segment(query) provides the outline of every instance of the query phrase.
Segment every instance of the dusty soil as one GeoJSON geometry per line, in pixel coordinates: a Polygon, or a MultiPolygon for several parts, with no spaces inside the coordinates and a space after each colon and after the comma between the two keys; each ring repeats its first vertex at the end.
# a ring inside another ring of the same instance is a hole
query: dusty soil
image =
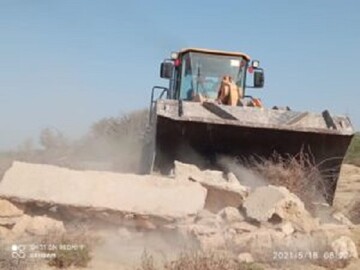
{"type": "MultiPolygon", "coordinates": [[[[291,210],[284,215],[286,200],[281,205],[279,221],[272,218],[260,218],[261,221],[251,220],[251,212],[247,213],[242,204],[247,197],[247,190],[229,182],[221,183],[222,174],[218,172],[208,172],[204,173],[197,171],[191,175],[197,175],[190,180],[197,182],[209,190],[211,195],[215,189],[217,196],[226,196],[231,192],[237,195],[236,200],[232,200],[230,207],[215,212],[213,207],[199,211],[195,216],[191,215],[178,221],[160,225],[151,220],[134,215],[124,215],[119,217],[105,211],[102,215],[97,216],[89,212],[77,211],[73,209],[57,207],[48,203],[44,204],[13,202],[15,208],[3,201],[4,209],[2,217],[0,208],[0,219],[5,225],[0,225],[0,240],[3,245],[6,239],[5,247],[9,248],[25,235],[28,240],[37,243],[43,238],[42,231],[50,231],[54,228],[64,230],[68,233],[79,231],[84,231],[92,238],[101,239],[92,244],[92,259],[86,268],[74,267],[68,268],[73,270],[88,269],[119,269],[130,270],[137,269],[144,251],[153,254],[157,260],[161,261],[174,259],[182,252],[209,248],[215,248],[221,250],[228,249],[237,254],[243,252],[241,247],[245,241],[257,251],[263,249],[269,251],[273,242],[297,241],[307,247],[309,237],[319,234],[320,238],[332,238],[331,234],[349,235],[360,252],[360,225],[347,226],[344,222],[331,224],[335,229],[331,231],[317,230],[310,232],[305,232],[299,228],[299,221],[293,219],[291,210]],[[33,224],[39,221],[43,222],[38,226],[33,224]],[[38,218],[45,215],[50,218],[38,218]],[[191,237],[183,237],[190,233],[191,237]]],[[[359,197],[360,191],[360,168],[352,165],[343,165],[334,204],[334,209],[327,210],[326,214],[339,211],[345,214],[351,213],[351,208],[359,197]]],[[[271,263],[260,263],[261,269],[291,269],[306,270],[335,269],[338,265],[327,262],[322,265],[293,260],[291,262],[271,263]]],[[[34,266],[29,263],[28,269],[41,269],[48,270],[56,268],[47,265],[44,261],[38,260],[34,266]]],[[[344,269],[351,270],[360,269],[360,259],[353,259],[344,269]]],[[[292,208],[298,214],[312,222],[316,221],[306,215],[300,204],[300,208],[292,208]]],[[[261,256],[254,255],[254,261],[262,260],[261,256]]],[[[302,202],[294,199],[295,204],[302,202]]],[[[26,269],[18,267],[9,269],[26,269]]],[[[251,199],[245,205],[251,204],[251,199]]],[[[284,199],[280,196],[279,201],[284,199]]],[[[276,209],[270,211],[280,211],[276,209]]]]}

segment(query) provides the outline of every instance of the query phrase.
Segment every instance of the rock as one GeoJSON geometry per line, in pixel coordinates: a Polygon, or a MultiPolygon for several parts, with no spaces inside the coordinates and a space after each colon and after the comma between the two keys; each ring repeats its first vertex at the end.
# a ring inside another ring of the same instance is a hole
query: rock
{"type": "Polygon", "coordinates": [[[193,243],[197,246],[203,251],[208,250],[223,249],[225,246],[225,240],[223,236],[222,232],[219,227],[215,227],[206,225],[198,224],[194,224],[190,225],[177,225],[177,233],[184,239],[186,243],[193,243]]]}
{"type": "Polygon", "coordinates": [[[315,231],[311,232],[312,237],[316,239],[322,239],[322,241],[326,242],[326,244],[330,245],[332,241],[333,241],[342,236],[344,236],[351,237],[352,233],[348,226],[347,225],[335,224],[329,223],[331,224],[321,224],[315,231]]]}
{"type": "Polygon", "coordinates": [[[206,209],[203,209],[199,211],[198,212],[195,218],[195,221],[202,219],[216,218],[216,214],[213,213],[206,209]]]}
{"type": "Polygon", "coordinates": [[[18,237],[22,236],[25,232],[27,227],[31,221],[31,217],[27,215],[23,215],[19,221],[15,224],[11,231],[13,237],[17,238],[18,237]]]}
{"type": "Polygon", "coordinates": [[[341,224],[346,225],[350,227],[354,227],[354,225],[344,214],[340,212],[337,212],[332,214],[332,217],[341,224]]]}
{"type": "Polygon", "coordinates": [[[148,216],[173,219],[181,218],[188,215],[194,215],[204,207],[207,190],[198,183],[187,181],[175,181],[164,176],[127,174],[99,171],[78,171],[45,164],[33,164],[15,161],[12,166],[5,174],[0,184],[0,196],[14,198],[32,202],[40,202],[47,205],[67,206],[72,205],[78,208],[89,208],[100,211],[105,209],[115,213],[124,214],[131,213],[148,216]]]}
{"type": "Polygon", "coordinates": [[[290,222],[286,222],[280,225],[281,232],[282,231],[286,236],[287,234],[287,236],[292,234],[295,230],[290,222]]]}
{"type": "Polygon", "coordinates": [[[44,216],[31,217],[25,214],[14,226],[11,231],[14,237],[18,237],[22,236],[25,232],[29,233],[33,235],[45,235],[51,232],[64,233],[65,229],[62,221],[60,221],[44,216]]]}
{"type": "Polygon", "coordinates": [[[278,187],[270,185],[257,188],[256,190],[247,197],[243,205],[246,210],[247,216],[260,222],[265,222],[276,216],[282,220],[291,222],[293,226],[296,230],[308,233],[316,229],[319,225],[317,220],[311,217],[310,213],[305,208],[303,203],[296,195],[291,193],[284,187],[278,187]]]}
{"type": "Polygon", "coordinates": [[[211,170],[207,170],[201,171],[197,166],[190,164],[186,164],[175,160],[174,165],[175,165],[174,170],[175,179],[185,181],[193,181],[200,182],[205,181],[213,183],[221,183],[225,181],[223,172],[219,171],[211,170]]]}
{"type": "Polygon", "coordinates": [[[221,217],[205,209],[201,210],[200,210],[192,223],[200,224],[203,225],[207,225],[213,227],[220,227],[220,224],[222,221],[221,217]]]}
{"type": "Polygon", "coordinates": [[[239,222],[244,221],[245,218],[240,212],[237,208],[229,206],[221,210],[218,214],[219,217],[227,223],[239,222]]]}
{"type": "Polygon", "coordinates": [[[0,199],[0,217],[18,217],[22,215],[23,215],[23,210],[20,209],[13,204],[6,200],[2,199],[0,199]]]}
{"type": "MultiPolygon", "coordinates": [[[[238,185],[240,182],[237,178],[234,173],[230,172],[226,175],[228,176],[226,177],[229,183],[231,183],[235,185],[238,185]]],[[[244,187],[244,191],[249,191],[249,189],[244,187]]]]}
{"type": "Polygon", "coordinates": [[[182,163],[178,161],[175,161],[175,179],[182,181],[192,181],[197,182],[207,189],[207,194],[205,204],[205,208],[213,212],[217,212],[227,206],[238,207],[241,205],[244,199],[247,195],[250,190],[246,187],[242,186],[233,174],[224,175],[224,173],[219,171],[207,170],[202,171],[194,165],[186,164],[182,163]]]}
{"type": "Polygon", "coordinates": [[[31,234],[36,235],[46,235],[49,233],[54,232],[59,233],[63,233],[65,232],[65,228],[62,221],[60,221],[44,216],[36,216],[38,217],[33,217],[28,224],[26,228],[26,231],[31,234]]]}
{"type": "Polygon", "coordinates": [[[217,217],[213,218],[205,218],[197,220],[196,224],[199,225],[207,226],[210,227],[219,229],[221,226],[221,220],[217,217]]]}
{"type": "Polygon", "coordinates": [[[204,235],[208,236],[216,234],[220,231],[216,228],[204,225],[197,224],[191,225],[188,228],[189,233],[195,236],[200,236],[204,235]]]}
{"type": "Polygon", "coordinates": [[[232,223],[230,226],[231,229],[235,230],[236,233],[243,233],[252,232],[258,229],[258,227],[251,224],[247,222],[234,222],[236,223],[232,223]]]}
{"type": "Polygon", "coordinates": [[[222,234],[218,233],[217,234],[213,234],[209,236],[205,237],[198,237],[197,239],[199,243],[201,250],[206,251],[211,251],[219,249],[224,249],[226,245],[226,242],[222,234]]]}
{"type": "Polygon", "coordinates": [[[19,217],[0,217],[0,225],[3,226],[11,226],[13,225],[21,219],[20,215],[19,217]]]}
{"type": "Polygon", "coordinates": [[[251,254],[246,252],[242,253],[241,252],[238,256],[238,258],[237,258],[239,262],[251,263],[255,261],[254,260],[251,254]]]}
{"type": "Polygon", "coordinates": [[[336,253],[339,258],[347,259],[348,258],[353,258],[357,259],[358,258],[358,254],[356,246],[352,239],[346,236],[342,236],[331,243],[331,247],[334,252],[336,253]]]}
{"type": "Polygon", "coordinates": [[[4,239],[8,238],[11,232],[10,229],[3,227],[0,226],[0,240],[3,239],[4,239]]]}
{"type": "Polygon", "coordinates": [[[233,237],[231,244],[233,247],[234,251],[241,252],[249,252],[256,256],[263,256],[266,254],[270,254],[272,250],[273,250],[284,245],[284,241],[285,235],[284,233],[273,230],[265,229],[259,229],[254,231],[247,233],[238,234],[233,237]]]}

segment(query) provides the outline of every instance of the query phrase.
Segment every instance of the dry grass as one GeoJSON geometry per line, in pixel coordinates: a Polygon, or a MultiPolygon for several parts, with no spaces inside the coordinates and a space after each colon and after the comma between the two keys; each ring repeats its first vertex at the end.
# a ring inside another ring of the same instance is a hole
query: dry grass
{"type": "Polygon", "coordinates": [[[324,180],[321,175],[320,171],[314,161],[311,155],[302,152],[295,156],[282,156],[275,153],[271,158],[267,159],[260,157],[252,157],[246,160],[242,160],[241,163],[258,175],[270,184],[277,186],[284,186],[291,192],[295,194],[304,202],[307,209],[311,211],[314,207],[312,203],[313,202],[323,198],[321,193],[325,190],[324,184],[324,180]]]}
{"type": "Polygon", "coordinates": [[[157,270],[161,269],[166,270],[263,270],[262,267],[254,263],[246,263],[237,261],[235,257],[219,252],[194,252],[190,253],[188,252],[182,253],[174,260],[165,262],[160,266],[156,264],[154,258],[150,255],[148,253],[144,252],[142,259],[141,267],[136,270],[157,270]]]}
{"type": "Polygon", "coordinates": [[[50,234],[45,237],[40,242],[45,245],[54,245],[58,248],[54,251],[57,257],[49,259],[48,265],[59,268],[67,268],[72,266],[79,267],[86,267],[92,258],[92,250],[94,245],[97,241],[97,239],[83,232],[75,232],[77,233],[54,234],[50,234]],[[68,245],[71,246],[76,246],[76,249],[72,249],[64,248],[68,245]]]}
{"type": "Polygon", "coordinates": [[[345,158],[345,162],[351,164],[355,165],[360,166],[360,133],[357,133],[354,137],[350,145],[345,158]]]}
{"type": "Polygon", "coordinates": [[[0,269],[13,270],[23,270],[32,269],[33,264],[29,259],[25,258],[16,258],[12,257],[12,253],[10,247],[12,246],[9,244],[5,244],[1,243],[0,246],[0,269]]]}
{"type": "Polygon", "coordinates": [[[313,262],[314,265],[317,265],[325,268],[331,270],[342,269],[346,267],[350,264],[350,260],[348,259],[327,259],[323,258],[313,262]]]}
{"type": "Polygon", "coordinates": [[[349,208],[350,208],[348,214],[349,217],[351,221],[355,224],[360,224],[360,199],[354,201],[349,208]]]}

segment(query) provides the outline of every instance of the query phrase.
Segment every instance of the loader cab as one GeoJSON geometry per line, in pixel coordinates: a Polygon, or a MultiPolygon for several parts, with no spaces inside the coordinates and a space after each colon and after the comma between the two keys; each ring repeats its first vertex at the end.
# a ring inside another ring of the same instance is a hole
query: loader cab
{"type": "Polygon", "coordinates": [[[171,54],[171,58],[163,62],[161,66],[161,77],[169,79],[168,98],[179,100],[191,100],[195,94],[200,94],[204,97],[211,99],[215,99],[223,76],[230,76],[239,88],[243,89],[244,93],[246,88],[259,88],[263,87],[264,80],[263,71],[259,66],[257,61],[250,62],[250,58],[245,54],[199,49],[186,49],[179,52],[171,54]],[[254,81],[252,86],[246,85],[246,77],[250,72],[254,81]]]}

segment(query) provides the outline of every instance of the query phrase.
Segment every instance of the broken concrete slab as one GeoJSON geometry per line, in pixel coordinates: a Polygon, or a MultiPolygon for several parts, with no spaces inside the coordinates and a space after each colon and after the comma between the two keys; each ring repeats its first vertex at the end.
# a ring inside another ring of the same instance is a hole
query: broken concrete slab
{"type": "Polygon", "coordinates": [[[252,263],[254,262],[254,260],[251,254],[252,253],[245,252],[244,253],[240,253],[237,258],[239,262],[252,263]]]}
{"type": "Polygon", "coordinates": [[[27,215],[23,215],[21,218],[14,226],[11,230],[11,237],[13,238],[17,238],[23,235],[26,231],[27,226],[28,226],[31,221],[31,216],[27,215]]]}
{"type": "Polygon", "coordinates": [[[249,252],[256,256],[264,256],[265,254],[269,255],[271,251],[279,247],[282,247],[284,242],[285,236],[283,233],[278,231],[260,228],[260,229],[255,230],[247,233],[243,233],[237,234],[231,239],[229,245],[232,245],[234,252],[249,252]]]}
{"type": "Polygon", "coordinates": [[[175,179],[182,180],[188,180],[198,182],[204,184],[209,185],[223,189],[231,190],[241,192],[245,194],[249,191],[249,188],[241,185],[234,174],[230,172],[230,173],[226,174],[222,171],[210,170],[200,170],[197,166],[190,164],[186,164],[175,160],[175,165],[174,169],[175,179]]]}
{"type": "Polygon", "coordinates": [[[65,232],[65,228],[63,222],[44,216],[35,216],[37,217],[32,217],[27,225],[25,231],[33,235],[39,235],[37,236],[46,235],[52,232],[55,233],[60,233],[60,234],[65,232]]]}
{"type": "Polygon", "coordinates": [[[242,186],[236,178],[234,174],[230,173],[226,176],[222,171],[206,170],[202,171],[196,166],[175,161],[175,179],[182,181],[191,181],[198,182],[208,190],[205,204],[205,208],[215,213],[228,206],[239,207],[243,203],[244,199],[248,194],[249,188],[242,186]]]}
{"type": "Polygon", "coordinates": [[[229,223],[237,222],[241,222],[245,220],[245,218],[243,215],[237,208],[233,207],[225,207],[225,208],[220,211],[219,211],[218,215],[224,222],[229,223]]]}
{"type": "Polygon", "coordinates": [[[341,224],[349,226],[349,228],[355,227],[354,226],[354,225],[344,214],[340,212],[337,212],[332,214],[332,217],[341,224]]]}
{"type": "Polygon", "coordinates": [[[0,197],[31,202],[35,201],[58,205],[82,207],[101,211],[106,210],[125,213],[134,213],[140,215],[156,216],[167,218],[177,218],[196,213],[204,207],[206,195],[206,189],[199,184],[188,181],[177,181],[164,177],[148,175],[143,176],[137,175],[95,171],[77,171],[50,165],[32,164],[20,162],[14,162],[12,166],[5,174],[0,184],[0,197]]]}
{"type": "Polygon", "coordinates": [[[290,222],[286,222],[280,225],[280,230],[287,236],[292,234],[295,230],[290,222]]]}
{"type": "Polygon", "coordinates": [[[21,219],[21,216],[17,217],[0,217],[0,225],[3,226],[11,226],[13,225],[21,219]]]}
{"type": "Polygon", "coordinates": [[[4,217],[8,218],[13,217],[18,217],[22,215],[23,214],[23,210],[15,206],[15,205],[8,201],[3,199],[0,199],[0,217],[4,217]]]}
{"type": "Polygon", "coordinates": [[[306,209],[303,203],[296,195],[291,193],[284,187],[278,187],[270,185],[258,188],[247,197],[243,205],[246,210],[247,216],[260,222],[264,222],[268,221],[275,216],[280,218],[282,220],[291,222],[294,227],[294,229],[303,232],[309,232],[316,229],[318,226],[318,220],[314,219],[306,209]]]}
{"type": "Polygon", "coordinates": [[[234,222],[236,223],[232,223],[230,227],[231,229],[235,230],[236,233],[243,233],[252,232],[260,228],[247,222],[234,222]]]}
{"type": "Polygon", "coordinates": [[[358,258],[358,254],[357,249],[355,244],[351,238],[346,236],[342,236],[331,243],[331,247],[332,249],[339,258],[346,259],[354,258],[356,259],[358,258]]]}

